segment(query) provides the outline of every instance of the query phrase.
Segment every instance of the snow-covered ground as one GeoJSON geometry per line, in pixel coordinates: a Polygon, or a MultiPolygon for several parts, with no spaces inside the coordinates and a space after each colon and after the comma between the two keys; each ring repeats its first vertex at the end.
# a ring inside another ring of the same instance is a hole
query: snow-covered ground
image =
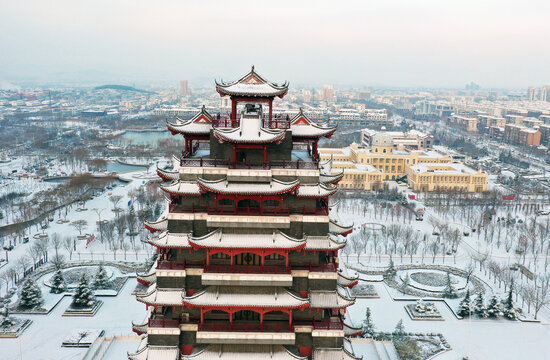
{"type": "Polygon", "coordinates": [[[444,321],[414,321],[410,319],[404,307],[414,301],[393,301],[384,283],[374,283],[380,298],[376,299],[357,299],[356,304],[348,309],[349,314],[354,323],[358,325],[365,315],[366,307],[371,309],[373,321],[377,331],[392,332],[398,321],[402,319],[407,332],[442,333],[454,350],[438,355],[437,360],[457,360],[467,356],[472,360],[516,360],[520,359],[539,360],[546,360],[550,351],[550,326],[533,323],[503,320],[479,320],[475,319],[467,320],[458,320],[442,302],[436,302],[436,307],[445,319],[444,321]]]}
{"type": "MultiPolygon", "coordinates": [[[[47,315],[16,315],[19,317],[30,318],[33,322],[30,327],[17,339],[0,339],[0,360],[67,360],[71,359],[78,360],[82,359],[87,350],[86,348],[71,348],[61,347],[62,342],[69,336],[79,329],[92,329],[105,330],[105,336],[122,335],[135,335],[131,330],[131,321],[141,321],[146,313],[144,304],[135,301],[135,297],[131,294],[137,283],[136,278],[130,278],[117,297],[101,297],[104,303],[95,316],[91,317],[62,317],[63,313],[72,301],[71,297],[66,297],[47,315]]],[[[125,359],[126,351],[135,352],[137,345],[137,341],[126,341],[119,343],[115,342],[113,348],[109,350],[106,360],[125,359]]]]}

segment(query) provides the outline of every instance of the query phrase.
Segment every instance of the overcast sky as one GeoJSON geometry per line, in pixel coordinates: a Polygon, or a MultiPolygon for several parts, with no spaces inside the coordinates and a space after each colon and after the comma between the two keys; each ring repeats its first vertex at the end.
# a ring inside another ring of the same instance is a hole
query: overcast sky
{"type": "Polygon", "coordinates": [[[0,80],[13,82],[22,80],[76,77],[87,79],[97,76],[98,82],[111,81],[195,80],[219,77],[230,80],[244,74],[253,63],[260,73],[274,81],[289,79],[290,83],[316,85],[325,83],[373,86],[463,87],[467,82],[474,81],[485,87],[520,88],[550,84],[550,1],[516,0],[402,0],[322,1],[278,0],[274,1],[208,0],[195,1],[175,0],[140,1],[136,0],[51,1],[0,0],[0,80]]]}

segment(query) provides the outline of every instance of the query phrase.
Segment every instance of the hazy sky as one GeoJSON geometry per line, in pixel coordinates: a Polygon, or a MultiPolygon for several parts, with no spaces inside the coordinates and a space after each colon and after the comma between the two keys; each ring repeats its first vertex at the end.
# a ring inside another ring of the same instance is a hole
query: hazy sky
{"type": "Polygon", "coordinates": [[[191,80],[220,77],[230,80],[247,72],[251,64],[273,81],[289,79],[293,84],[319,84],[328,83],[373,86],[415,86],[460,87],[473,80],[484,87],[521,87],[550,84],[550,1],[514,0],[408,0],[316,1],[284,0],[268,1],[102,0],[85,1],[73,0],[48,1],[0,0],[0,81],[66,78],[97,78],[99,82],[112,81],[191,80]]]}

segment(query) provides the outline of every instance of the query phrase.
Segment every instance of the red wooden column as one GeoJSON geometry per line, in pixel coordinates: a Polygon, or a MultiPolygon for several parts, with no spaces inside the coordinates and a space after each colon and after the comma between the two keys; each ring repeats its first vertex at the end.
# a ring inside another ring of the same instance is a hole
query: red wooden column
{"type": "Polygon", "coordinates": [[[233,155],[232,153],[233,159],[233,164],[236,164],[236,145],[234,144],[232,144],[233,150],[233,155]]]}
{"type": "MultiPolygon", "coordinates": [[[[236,115],[237,109],[237,100],[232,98],[232,105],[231,118],[232,122],[236,120],[237,114],[236,115]]],[[[233,127],[233,124],[232,125],[233,127]]]]}
{"type": "Polygon", "coordinates": [[[267,163],[267,145],[263,145],[263,162],[264,164],[267,163]]]}
{"type": "Polygon", "coordinates": [[[314,153],[316,157],[318,150],[318,140],[315,140],[313,143],[313,155],[314,153]]]}
{"type": "Polygon", "coordinates": [[[271,97],[269,100],[269,120],[271,123],[272,119],[272,106],[273,100],[271,97]]]}

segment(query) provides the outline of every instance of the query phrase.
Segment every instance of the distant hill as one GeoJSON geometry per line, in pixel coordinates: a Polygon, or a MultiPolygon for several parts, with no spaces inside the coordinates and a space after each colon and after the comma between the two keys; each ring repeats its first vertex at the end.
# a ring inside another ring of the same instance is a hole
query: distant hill
{"type": "Polygon", "coordinates": [[[153,92],[145,90],[139,89],[137,89],[131,86],[119,85],[104,85],[96,87],[95,86],[95,90],[109,89],[127,91],[132,91],[146,93],[153,93],[153,92]]]}

